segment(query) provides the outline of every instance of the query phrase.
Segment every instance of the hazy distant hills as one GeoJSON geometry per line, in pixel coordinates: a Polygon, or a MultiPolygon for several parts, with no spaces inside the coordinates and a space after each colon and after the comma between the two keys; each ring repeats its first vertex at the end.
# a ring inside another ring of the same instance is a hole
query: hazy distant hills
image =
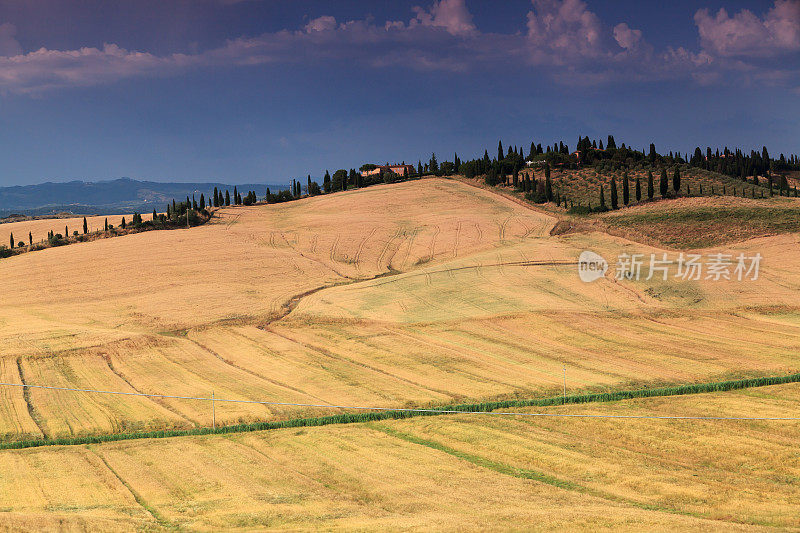
{"type": "MultiPolygon", "coordinates": [[[[45,215],[68,211],[77,214],[120,214],[132,212],[150,212],[155,208],[161,211],[173,198],[177,200],[183,199],[194,194],[199,202],[200,194],[211,195],[215,186],[222,190],[228,189],[233,192],[234,185],[218,183],[184,183],[172,182],[162,183],[121,178],[115,180],[95,182],[74,181],[59,183],[48,182],[29,186],[0,187],[0,218],[10,214],[45,215]]],[[[242,193],[253,189],[260,196],[264,195],[267,186],[274,191],[288,187],[268,184],[235,184],[242,193]]]]}

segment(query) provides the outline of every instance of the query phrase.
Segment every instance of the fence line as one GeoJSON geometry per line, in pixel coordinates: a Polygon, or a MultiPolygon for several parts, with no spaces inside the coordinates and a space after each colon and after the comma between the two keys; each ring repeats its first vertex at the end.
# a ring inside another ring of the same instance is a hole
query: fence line
{"type": "Polygon", "coordinates": [[[459,414],[480,415],[570,418],[621,419],[682,420],[731,421],[800,421],[800,417],[742,417],[673,415],[618,415],[596,414],[538,413],[446,409],[424,408],[401,408],[298,403],[267,401],[226,399],[215,397],[199,397],[141,393],[135,392],[109,391],[38,385],[7,383],[0,382],[0,386],[23,388],[31,388],[60,391],[143,397],[165,399],[174,399],[204,401],[212,402],[212,411],[216,402],[253,404],[275,406],[303,407],[354,410],[438,414],[459,414]]]}

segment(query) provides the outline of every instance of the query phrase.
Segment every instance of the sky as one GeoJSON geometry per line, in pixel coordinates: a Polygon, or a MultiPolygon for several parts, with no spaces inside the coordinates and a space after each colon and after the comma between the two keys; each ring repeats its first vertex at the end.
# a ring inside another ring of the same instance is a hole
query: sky
{"type": "Polygon", "coordinates": [[[640,149],[654,142],[659,151],[691,152],[695,146],[769,148],[771,154],[800,152],[800,0],[643,2],[636,0],[339,0],[335,2],[318,0],[0,0],[0,186],[78,179],[92,181],[124,177],[160,181],[280,182],[372,162],[425,161],[435,151],[439,160],[480,156],[502,139],[504,146],[563,141],[573,148],[579,135],[605,139],[607,135],[640,149]]]}

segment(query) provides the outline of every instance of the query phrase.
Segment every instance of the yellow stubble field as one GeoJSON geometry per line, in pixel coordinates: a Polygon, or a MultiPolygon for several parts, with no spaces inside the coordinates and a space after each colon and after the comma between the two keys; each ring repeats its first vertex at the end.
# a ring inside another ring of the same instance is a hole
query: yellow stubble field
{"type": "MultiPolygon", "coordinates": [[[[343,193],[286,204],[225,209],[211,224],[189,230],[150,232],[37,252],[0,261],[0,312],[3,372],[9,382],[179,396],[325,405],[426,406],[463,401],[558,394],[565,376],[571,392],[797,372],[800,325],[795,318],[800,260],[790,234],[734,245],[766,255],[761,279],[750,283],[618,281],[610,276],[588,285],[577,278],[575,261],[581,250],[592,249],[611,259],[623,251],[647,253],[658,250],[599,233],[548,235],[556,220],[486,191],[448,180],[428,180],[343,193]]],[[[60,436],[210,425],[213,411],[206,401],[155,399],[31,389],[25,399],[21,390],[4,389],[0,427],[6,439],[32,435],[60,436]]],[[[220,424],[332,413],[335,409],[218,402],[215,415],[220,424]]]]}
{"type": "MultiPolygon", "coordinates": [[[[186,528],[196,530],[281,528],[304,529],[534,529],[609,530],[674,529],[697,531],[798,528],[800,463],[795,450],[800,428],[797,421],[723,421],[599,418],[561,418],[478,415],[447,416],[203,437],[188,437],[1,452],[0,469],[16,475],[0,477],[0,528],[32,530],[42,528],[125,530],[186,528]]],[[[734,392],[549,408],[535,412],[645,417],[694,416],[782,416],[800,407],[800,386],[794,384],[734,392]]]]}
{"type": "MultiPolygon", "coordinates": [[[[10,244],[10,234],[14,235],[15,246],[20,242],[24,242],[25,246],[29,244],[29,236],[35,244],[47,239],[48,233],[52,231],[57,234],[65,235],[65,229],[71,237],[74,231],[83,232],[83,216],[76,216],[67,218],[53,218],[4,223],[0,224],[0,244],[7,246],[10,244]]],[[[127,215],[85,216],[89,233],[104,230],[106,219],[109,225],[119,226],[123,217],[130,223],[132,219],[132,214],[127,215]]],[[[144,214],[146,221],[151,218],[144,214]]]]}
{"type": "MultiPolygon", "coordinates": [[[[423,406],[465,401],[560,394],[565,370],[569,393],[798,372],[800,255],[796,234],[760,238],[726,246],[725,251],[763,254],[762,276],[753,282],[599,280],[588,285],[578,279],[575,262],[582,249],[595,250],[611,261],[621,252],[663,252],[599,232],[550,236],[555,219],[488,192],[454,181],[433,179],[347,192],[285,204],[224,209],[210,224],[189,230],[151,232],[45,250],[0,261],[0,375],[1,381],[128,392],[321,405],[423,406]]],[[[0,529],[118,529],[405,528],[674,529],[701,530],[797,527],[797,423],[528,418],[459,416],[226,435],[0,451],[0,482],[0,529]]],[[[212,411],[206,401],[1,388],[0,431],[7,440],[211,425],[212,411]]],[[[728,393],[547,409],[572,414],[792,416],[800,400],[797,384],[728,393]]],[[[337,413],[338,408],[216,403],[217,424],[337,413]]]]}

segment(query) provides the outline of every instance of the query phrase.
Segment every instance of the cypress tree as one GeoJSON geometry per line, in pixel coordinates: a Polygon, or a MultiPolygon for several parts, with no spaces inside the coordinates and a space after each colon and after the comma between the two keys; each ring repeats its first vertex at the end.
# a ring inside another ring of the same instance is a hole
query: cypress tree
{"type": "Polygon", "coordinates": [[[550,170],[549,165],[546,165],[545,170],[545,194],[548,202],[553,201],[553,196],[552,185],[550,175],[550,170]]]}
{"type": "Polygon", "coordinates": [[[654,180],[653,176],[652,171],[648,171],[648,190],[647,188],[648,199],[651,200],[654,198],[654,180]]]}
{"type": "Polygon", "coordinates": [[[271,193],[269,187],[267,187],[266,192],[266,202],[269,204],[271,200],[271,193]]]}
{"type": "Polygon", "coordinates": [[[601,182],[600,187],[600,204],[601,208],[605,208],[604,186],[601,182]]]}
{"type": "Polygon", "coordinates": [[[220,198],[218,189],[215,185],[213,196],[214,194],[213,202],[213,206],[215,207],[219,207],[221,202],[220,203],[220,198]]]}
{"type": "Polygon", "coordinates": [[[122,217],[121,224],[121,228],[124,229],[126,228],[126,222],[124,217],[122,217]]]}
{"type": "Polygon", "coordinates": [[[86,234],[88,233],[88,225],[86,217],[83,217],[83,233],[86,234]]]}
{"type": "Polygon", "coordinates": [[[65,239],[68,239],[69,237],[68,225],[67,227],[65,224],[65,233],[64,235],[65,239]]]}
{"type": "Polygon", "coordinates": [[[328,170],[326,170],[323,180],[323,188],[325,193],[330,193],[331,191],[331,178],[328,170]]]}
{"type": "Polygon", "coordinates": [[[198,209],[198,205],[194,193],[192,196],[192,208],[193,210],[197,210],[198,209]]]}
{"type": "Polygon", "coordinates": [[[637,176],[635,184],[635,193],[636,201],[639,202],[641,201],[641,189],[640,178],[637,176]]]}
{"type": "Polygon", "coordinates": [[[611,206],[612,210],[618,209],[618,199],[616,183],[615,178],[612,176],[610,187],[611,201],[611,206]]]}
{"type": "MultiPolygon", "coordinates": [[[[104,225],[104,231],[106,231],[107,232],[109,228],[108,227],[108,220],[109,219],[105,218],[104,225]]],[[[169,205],[168,208],[169,210],[169,205]]]]}
{"type": "Polygon", "coordinates": [[[204,194],[201,193],[201,196],[199,206],[200,210],[204,210],[205,208],[205,201],[204,194]]]}
{"type": "Polygon", "coordinates": [[[673,178],[673,187],[676,194],[680,192],[681,183],[681,179],[680,170],[678,166],[676,166],[674,171],[673,178]]]}
{"type": "Polygon", "coordinates": [[[623,204],[627,206],[630,200],[629,189],[629,178],[626,170],[623,177],[623,204]]]}
{"type": "Polygon", "coordinates": [[[503,160],[504,158],[504,154],[503,150],[502,143],[503,142],[499,141],[498,146],[498,155],[497,160],[498,162],[503,160]]]}
{"type": "Polygon", "coordinates": [[[32,247],[32,232],[29,232],[29,243],[32,247]]]}
{"type": "Polygon", "coordinates": [[[228,190],[226,190],[225,195],[225,206],[230,206],[230,194],[228,190]]]}
{"type": "Polygon", "coordinates": [[[153,210],[152,216],[152,220],[155,221],[156,221],[157,217],[157,214],[155,208],[153,210]]]}
{"type": "Polygon", "coordinates": [[[660,180],[660,191],[662,199],[667,197],[668,191],[668,179],[667,175],[666,168],[662,168],[660,180]]]}
{"type": "Polygon", "coordinates": [[[14,238],[13,233],[10,233],[10,248],[13,249],[15,244],[14,242],[14,238]]]}

